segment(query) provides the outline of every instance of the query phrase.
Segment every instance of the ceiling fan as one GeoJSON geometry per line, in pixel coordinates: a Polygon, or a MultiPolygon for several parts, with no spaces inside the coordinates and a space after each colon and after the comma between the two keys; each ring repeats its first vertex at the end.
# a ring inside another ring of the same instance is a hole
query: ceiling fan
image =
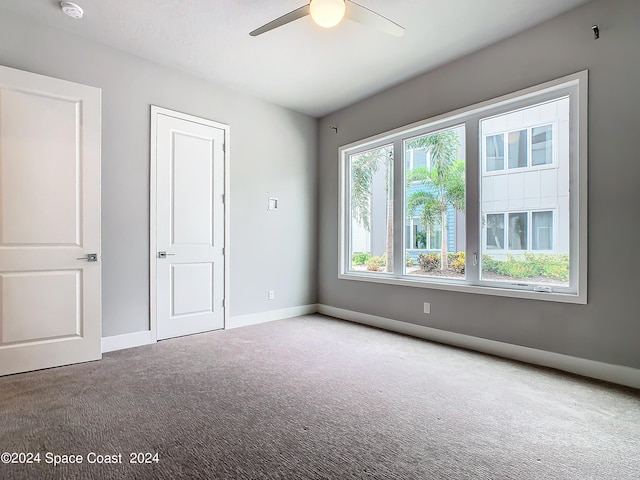
{"type": "Polygon", "coordinates": [[[381,15],[350,0],[310,0],[308,4],[292,11],[250,32],[251,37],[259,35],[308,15],[321,27],[330,28],[338,24],[344,18],[372,27],[389,34],[400,37],[404,34],[405,29],[396,23],[381,15]]]}

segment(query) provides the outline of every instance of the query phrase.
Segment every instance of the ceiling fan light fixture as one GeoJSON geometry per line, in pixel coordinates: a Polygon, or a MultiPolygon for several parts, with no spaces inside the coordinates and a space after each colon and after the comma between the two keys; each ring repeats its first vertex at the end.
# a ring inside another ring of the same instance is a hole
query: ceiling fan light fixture
{"type": "Polygon", "coordinates": [[[310,15],[316,24],[325,28],[331,28],[338,24],[344,17],[346,9],[346,5],[344,0],[311,0],[309,5],[310,9],[310,15]]]}

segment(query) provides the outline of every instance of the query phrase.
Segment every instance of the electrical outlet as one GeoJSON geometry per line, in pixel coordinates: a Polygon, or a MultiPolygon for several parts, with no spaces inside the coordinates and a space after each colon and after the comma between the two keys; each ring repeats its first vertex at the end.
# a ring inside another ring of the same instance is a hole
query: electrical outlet
{"type": "Polygon", "coordinates": [[[269,290],[268,293],[268,300],[274,300],[275,298],[275,291],[273,290],[269,290]]]}
{"type": "Polygon", "coordinates": [[[426,314],[430,314],[431,312],[431,310],[430,303],[426,302],[424,304],[424,313],[426,314]]]}

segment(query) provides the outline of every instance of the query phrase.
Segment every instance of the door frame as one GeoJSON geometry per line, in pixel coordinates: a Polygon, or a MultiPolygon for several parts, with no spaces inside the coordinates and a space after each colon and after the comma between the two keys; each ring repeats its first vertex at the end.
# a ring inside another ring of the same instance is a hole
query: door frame
{"type": "Polygon", "coordinates": [[[224,254],[223,258],[224,268],[224,300],[223,313],[224,329],[226,329],[229,309],[229,229],[230,212],[229,185],[229,161],[230,149],[229,144],[230,126],[207,119],[157,106],[151,105],[150,114],[151,118],[150,131],[150,249],[149,253],[150,269],[150,325],[151,339],[153,343],[157,342],[157,221],[157,182],[158,178],[157,165],[157,119],[160,114],[224,130],[224,192],[224,254]]]}

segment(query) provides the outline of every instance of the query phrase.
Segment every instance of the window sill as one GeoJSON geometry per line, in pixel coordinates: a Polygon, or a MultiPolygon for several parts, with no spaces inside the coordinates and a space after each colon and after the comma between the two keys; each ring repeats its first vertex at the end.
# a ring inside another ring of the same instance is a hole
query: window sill
{"type": "Polygon", "coordinates": [[[338,273],[338,279],[359,281],[422,288],[477,294],[489,295],[514,298],[578,304],[587,304],[586,293],[582,294],[576,294],[560,292],[542,292],[525,289],[520,289],[504,288],[498,285],[473,285],[454,280],[446,281],[440,280],[436,281],[430,280],[415,280],[405,277],[397,277],[392,274],[378,273],[380,274],[370,273],[362,274],[350,272],[348,273],[338,273]]]}

